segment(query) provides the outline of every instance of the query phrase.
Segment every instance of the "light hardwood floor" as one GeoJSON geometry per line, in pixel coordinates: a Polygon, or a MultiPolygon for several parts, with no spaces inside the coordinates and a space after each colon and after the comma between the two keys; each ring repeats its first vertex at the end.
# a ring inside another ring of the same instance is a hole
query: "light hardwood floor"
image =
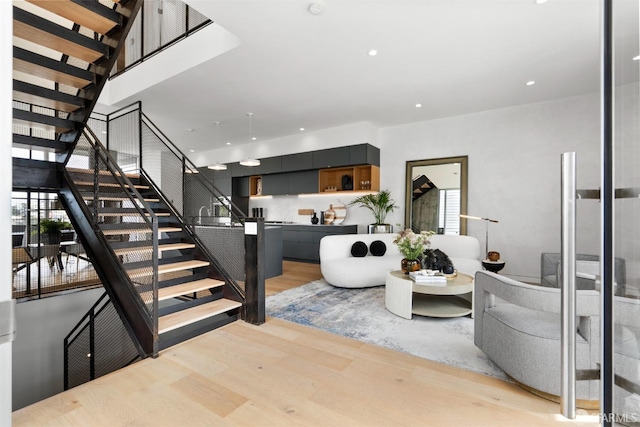
{"type": "Polygon", "coordinates": [[[322,277],[319,264],[306,263],[289,261],[284,260],[283,263],[283,275],[271,278],[265,281],[265,295],[268,296],[317,280],[321,279],[322,277]]]}
{"type": "MultiPolygon", "coordinates": [[[[157,359],[146,359],[134,365],[15,412],[13,418],[13,426],[51,425],[56,426],[113,426],[136,425],[163,426],[301,426],[534,426],[599,425],[594,418],[569,422],[559,415],[559,405],[530,394],[513,384],[274,318],[268,318],[264,325],[256,326],[239,321],[163,351],[157,359]]],[[[272,281],[277,286],[293,285],[295,275],[314,274],[310,266],[288,265],[286,279],[272,281]]]]}

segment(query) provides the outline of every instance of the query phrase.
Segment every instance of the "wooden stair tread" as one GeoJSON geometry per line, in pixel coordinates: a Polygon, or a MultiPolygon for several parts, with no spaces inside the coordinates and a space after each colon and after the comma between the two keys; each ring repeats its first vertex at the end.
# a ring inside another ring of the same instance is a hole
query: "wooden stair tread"
{"type": "MultiPolygon", "coordinates": [[[[86,174],[93,175],[95,170],[91,169],[85,169],[81,168],[67,167],[66,170],[70,173],[86,174]]],[[[135,173],[127,173],[123,174],[130,179],[139,179],[141,174],[135,173]]],[[[101,175],[112,175],[111,171],[104,170],[100,170],[99,173],[101,175]]],[[[118,172],[114,175],[120,175],[118,172]]]]}
{"type": "Polygon", "coordinates": [[[158,299],[160,301],[196,292],[218,287],[224,286],[225,282],[218,280],[208,278],[163,288],[158,290],[158,299]]]}
{"type": "MultiPolygon", "coordinates": [[[[180,271],[188,270],[196,268],[205,267],[209,265],[209,262],[205,261],[195,260],[191,260],[187,261],[183,261],[174,263],[164,264],[158,266],[158,275],[180,271]]],[[[148,276],[151,270],[147,268],[141,268],[128,271],[129,278],[136,278],[141,277],[148,276]]]]}
{"type": "MultiPolygon", "coordinates": [[[[195,244],[191,243],[173,243],[169,244],[161,244],[158,246],[159,252],[162,252],[172,250],[192,249],[195,248],[195,244]]],[[[122,248],[113,250],[116,255],[122,255],[127,254],[133,252],[140,252],[144,251],[149,252],[152,250],[152,246],[138,246],[140,247],[122,248]]]]}
{"type": "MultiPolygon", "coordinates": [[[[145,229],[141,228],[139,229],[110,229],[102,231],[104,235],[115,235],[126,234],[145,233],[149,233],[152,231],[149,229],[145,229]]],[[[158,230],[161,233],[178,232],[182,231],[182,228],[178,227],[159,227],[158,230]]]]}
{"type": "MultiPolygon", "coordinates": [[[[125,196],[100,196],[99,195],[98,200],[107,201],[125,201],[130,200],[130,198],[125,196]]],[[[143,200],[148,203],[156,203],[160,201],[158,198],[144,198],[143,200]]],[[[93,200],[93,194],[87,194],[83,195],[83,200],[93,200]]]]}
{"type": "Polygon", "coordinates": [[[85,2],[89,6],[94,6],[92,8],[70,0],[59,0],[55,1],[47,0],[27,0],[27,1],[59,16],[63,17],[84,27],[86,27],[101,34],[106,34],[118,25],[117,15],[114,11],[103,6],[98,2],[94,5],[90,2],[85,2]],[[101,12],[100,7],[107,10],[101,12]]]}
{"type": "Polygon", "coordinates": [[[104,52],[94,50],[94,49],[78,44],[61,36],[57,36],[38,27],[29,25],[14,19],[13,32],[14,36],[48,48],[84,61],[90,63],[95,62],[104,56],[104,52]]]}
{"type": "MultiPolygon", "coordinates": [[[[116,188],[121,186],[117,183],[101,182],[100,181],[99,186],[104,187],[112,187],[116,188]]],[[[74,184],[78,186],[93,186],[94,184],[93,182],[83,181],[74,181],[74,184]]],[[[146,185],[134,184],[134,188],[146,190],[150,187],[146,185]]]]}
{"type": "MultiPolygon", "coordinates": [[[[98,215],[101,216],[117,217],[132,216],[136,216],[139,214],[135,212],[109,212],[103,213],[99,212],[98,215]]],[[[167,217],[171,216],[171,214],[167,212],[159,212],[154,214],[158,217],[167,217]]],[[[145,216],[150,216],[150,214],[145,212],[145,216]]]]}
{"type": "Polygon", "coordinates": [[[29,104],[32,104],[57,110],[67,112],[73,112],[83,107],[65,102],[36,95],[26,93],[13,90],[13,100],[29,104]]]}
{"type": "Polygon", "coordinates": [[[232,310],[241,306],[240,302],[225,299],[221,299],[205,304],[201,305],[164,316],[158,318],[158,333],[160,334],[182,327],[213,316],[232,310]]]}
{"type": "Polygon", "coordinates": [[[14,57],[13,64],[13,69],[17,71],[69,86],[79,89],[83,88],[93,81],[88,79],[70,75],[59,70],[55,70],[38,64],[14,57]]]}

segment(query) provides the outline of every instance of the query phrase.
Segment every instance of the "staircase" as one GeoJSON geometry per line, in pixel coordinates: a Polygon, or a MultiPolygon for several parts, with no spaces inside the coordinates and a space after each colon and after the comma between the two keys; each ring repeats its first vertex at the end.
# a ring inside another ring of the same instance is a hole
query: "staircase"
{"type": "Polygon", "coordinates": [[[416,200],[434,188],[438,188],[424,175],[420,175],[413,180],[412,191],[412,200],[416,200]]]}
{"type": "Polygon", "coordinates": [[[150,184],[138,174],[122,174],[127,178],[124,182],[128,194],[124,194],[116,176],[112,176],[106,171],[101,173],[96,186],[94,169],[66,168],[67,180],[74,183],[73,191],[63,189],[64,200],[68,201],[71,194],[82,202],[93,217],[104,242],[86,242],[93,252],[102,252],[104,257],[107,253],[118,262],[132,288],[136,290],[134,295],[150,314],[146,335],[153,335],[153,320],[157,318],[157,340],[154,353],[176,343],[239,319],[242,306],[241,298],[228,290],[221,274],[211,263],[182,222],[150,184]],[[157,218],[155,243],[147,220],[152,217],[157,218]],[[222,297],[225,293],[229,294],[236,299],[222,297]],[[159,306],[155,314],[153,306],[156,302],[159,306]],[[154,295],[154,275],[157,285],[154,295]]]}
{"type": "Polygon", "coordinates": [[[124,324],[141,356],[157,355],[159,350],[237,319],[241,315],[243,295],[225,281],[224,276],[195,236],[184,226],[179,216],[144,177],[124,174],[86,124],[108,76],[123,49],[124,40],[144,0],[28,0],[14,2],[14,76],[13,147],[24,149],[24,154],[13,159],[13,189],[34,189],[57,192],[80,240],[124,324]],[[83,167],[69,167],[71,157],[82,158],[83,167]]]}
{"type": "Polygon", "coordinates": [[[59,176],[54,172],[66,162],[80,135],[114,64],[121,50],[123,42],[143,1],[139,0],[103,1],[91,0],[29,0],[14,2],[13,13],[14,50],[13,115],[14,124],[13,147],[44,152],[44,158],[35,161],[31,155],[20,159],[14,158],[14,176],[18,177],[14,183],[16,188],[43,188],[53,190],[59,186],[59,176]]]}

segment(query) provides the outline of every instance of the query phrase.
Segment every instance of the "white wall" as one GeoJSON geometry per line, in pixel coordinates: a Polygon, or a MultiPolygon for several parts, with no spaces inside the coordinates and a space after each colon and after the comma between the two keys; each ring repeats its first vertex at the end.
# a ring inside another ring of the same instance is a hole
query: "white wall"
{"type": "Polygon", "coordinates": [[[75,292],[69,294],[50,297],[38,300],[19,303],[16,308],[17,328],[17,336],[13,346],[13,411],[64,391],[64,339],[104,292],[103,287],[90,290],[75,292]]]}
{"type": "MultiPolygon", "coordinates": [[[[11,230],[11,174],[12,162],[11,151],[12,131],[11,127],[12,119],[12,34],[12,2],[0,1],[0,131],[0,170],[4,170],[3,179],[0,189],[0,218],[0,235],[8,236],[11,230]]],[[[12,396],[12,343],[0,344],[0,426],[11,426],[12,396]]],[[[0,287],[0,301],[12,300],[11,277],[10,244],[8,239],[0,239],[0,254],[6,254],[0,257],[0,273],[5,279],[0,287]]]]}
{"type": "MultiPolygon", "coordinates": [[[[578,188],[597,188],[599,184],[599,94],[579,96],[381,129],[381,174],[382,186],[391,190],[394,195],[405,195],[405,161],[412,160],[469,155],[468,214],[498,219],[499,223],[490,225],[489,250],[498,250],[507,264],[502,273],[529,281],[539,281],[541,252],[560,252],[560,154],[565,151],[576,151],[578,158],[578,188]],[[397,146],[406,147],[398,151],[397,146]]],[[[578,208],[578,252],[598,253],[598,203],[583,201],[578,208]]],[[[484,222],[469,220],[468,234],[477,237],[484,248],[484,222]]],[[[392,222],[404,222],[404,209],[394,213],[392,222]]]]}

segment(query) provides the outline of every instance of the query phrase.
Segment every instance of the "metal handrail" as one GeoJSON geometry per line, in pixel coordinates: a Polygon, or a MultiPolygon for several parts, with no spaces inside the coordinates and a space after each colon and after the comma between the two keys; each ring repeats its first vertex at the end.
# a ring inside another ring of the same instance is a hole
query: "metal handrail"
{"type": "MultiPolygon", "coordinates": [[[[158,248],[159,244],[158,237],[158,217],[133,184],[97,137],[90,128],[86,125],[84,132],[90,145],[96,150],[96,154],[101,157],[106,167],[118,184],[123,193],[127,195],[132,204],[138,212],[143,221],[147,223],[150,227],[152,235],[152,264],[153,268],[152,285],[152,293],[153,303],[151,317],[154,341],[154,354],[157,354],[158,334],[158,248]]],[[[97,203],[94,203],[94,214],[93,219],[94,229],[99,229],[97,222],[97,203]]],[[[97,197],[97,188],[94,192],[94,197],[97,197]]],[[[113,252],[111,256],[117,256],[113,252]]],[[[99,166],[96,161],[96,168],[99,166]]]]}
{"type": "MultiPolygon", "coordinates": [[[[186,166],[193,171],[197,170],[196,166],[146,115],[140,107],[140,116],[142,121],[149,126],[149,128],[173,153],[176,157],[189,164],[186,166]]],[[[242,223],[246,219],[247,215],[236,205],[229,199],[225,197],[221,198],[218,194],[223,194],[214,184],[211,180],[198,174],[196,178],[203,183],[205,188],[220,202],[223,203],[223,200],[231,206],[231,214],[234,215],[237,220],[236,222],[242,223]]]]}

